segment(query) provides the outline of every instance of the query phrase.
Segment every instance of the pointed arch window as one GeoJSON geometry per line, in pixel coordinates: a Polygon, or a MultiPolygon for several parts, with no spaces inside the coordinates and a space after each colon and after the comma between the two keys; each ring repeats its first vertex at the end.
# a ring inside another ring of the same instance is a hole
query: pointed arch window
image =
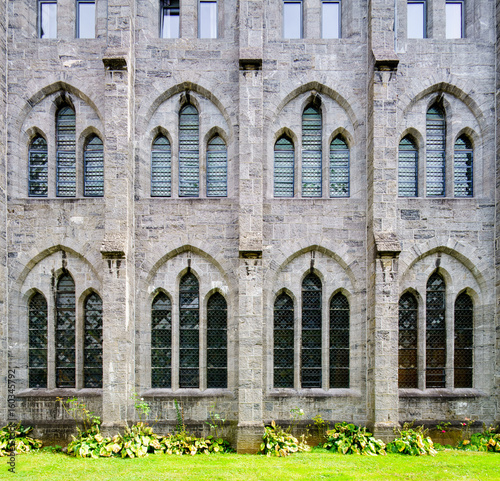
{"type": "Polygon", "coordinates": [[[350,334],[350,312],[349,303],[347,297],[341,293],[337,293],[330,301],[330,388],[349,388],[349,370],[350,362],[349,358],[350,354],[349,340],[350,334]]]}
{"type": "Polygon", "coordinates": [[[83,375],[85,388],[102,388],[103,371],[102,326],[102,299],[97,293],[91,293],[86,298],[84,304],[84,356],[83,375]]]}
{"type": "Polygon", "coordinates": [[[462,134],[457,140],[455,144],[454,159],[454,193],[455,197],[473,197],[473,153],[472,144],[468,137],[462,134]]]}
{"type": "Polygon", "coordinates": [[[322,197],[322,118],[320,110],[311,105],[304,110],[302,120],[302,197],[322,197]]]}
{"type": "Polygon", "coordinates": [[[350,161],[349,149],[345,140],[342,136],[338,135],[330,144],[330,197],[349,197],[350,193],[350,183],[349,179],[350,161]]]}
{"type": "Polygon", "coordinates": [[[29,320],[29,388],[47,388],[47,368],[48,364],[47,359],[47,303],[45,297],[39,293],[35,293],[31,298],[29,302],[28,314],[29,320]]]}
{"type": "Polygon", "coordinates": [[[151,197],[171,197],[171,146],[169,140],[164,135],[158,135],[153,142],[151,154],[151,197]]]}
{"type": "Polygon", "coordinates": [[[62,274],[58,281],[56,291],[56,333],[55,337],[56,347],[56,386],[61,388],[65,387],[74,388],[76,379],[75,376],[75,314],[75,285],[72,277],[68,274],[62,274]]]}
{"type": "Polygon", "coordinates": [[[293,301],[289,295],[282,293],[276,299],[274,305],[274,388],[294,388],[294,312],[293,301]]]}
{"type": "Polygon", "coordinates": [[[473,388],[473,303],[471,298],[465,291],[456,298],[454,312],[455,324],[454,359],[454,388],[473,388]]]}
{"type": "Polygon", "coordinates": [[[219,293],[214,293],[209,299],[207,305],[207,388],[227,388],[227,304],[225,298],[219,293]]]}
{"type": "Polygon", "coordinates": [[[95,135],[91,137],[84,150],[84,195],[90,197],[102,197],[104,194],[104,155],[102,139],[95,135]]]}
{"type": "Polygon", "coordinates": [[[179,197],[198,197],[199,193],[199,117],[197,109],[192,105],[188,104],[181,109],[179,117],[179,197]]]}
{"type": "Polygon", "coordinates": [[[445,196],[445,169],[446,129],[444,110],[439,105],[434,105],[427,111],[426,122],[426,146],[427,150],[426,167],[426,196],[433,197],[445,196]]]}
{"type": "Polygon", "coordinates": [[[274,148],[274,197],[294,197],[294,146],[292,141],[286,136],[282,136],[276,141],[274,148]]]}
{"type": "Polygon", "coordinates": [[[172,311],[170,298],[164,293],[160,292],[155,297],[152,303],[151,322],[151,361],[152,383],[152,388],[171,388],[171,382],[172,339],[172,311]]]}
{"type": "Polygon", "coordinates": [[[434,273],[429,279],[427,283],[426,296],[426,388],[442,388],[446,387],[446,324],[445,319],[446,311],[445,284],[444,280],[440,274],[434,273]]]}
{"type": "Polygon", "coordinates": [[[218,134],[208,142],[207,149],[207,197],[227,197],[227,149],[224,141],[218,134]]]}
{"type": "Polygon", "coordinates": [[[400,297],[399,304],[399,359],[398,382],[398,387],[402,389],[407,388],[418,388],[418,304],[414,294],[407,292],[400,297]]]}
{"type": "Polygon", "coordinates": [[[302,388],[322,388],[322,358],[321,354],[322,348],[322,285],[321,281],[317,275],[310,273],[304,279],[302,285],[302,323],[301,384],[302,388]]]}
{"type": "Polygon", "coordinates": [[[398,156],[398,195],[401,197],[418,197],[418,151],[413,139],[409,136],[405,136],[400,142],[398,156]]]}
{"type": "Polygon", "coordinates": [[[179,325],[180,329],[179,342],[179,387],[184,388],[199,388],[199,284],[197,279],[192,273],[188,273],[181,278],[179,293],[180,318],[179,325]]]}
{"type": "Polygon", "coordinates": [[[38,135],[31,141],[29,152],[29,187],[28,191],[30,197],[46,197],[48,193],[48,157],[47,142],[42,136],[38,135]]]}
{"type": "Polygon", "coordinates": [[[64,197],[74,197],[76,194],[76,155],[75,151],[76,145],[76,119],[74,110],[67,106],[60,108],[57,114],[56,121],[57,152],[56,185],[57,196],[64,197]]]}

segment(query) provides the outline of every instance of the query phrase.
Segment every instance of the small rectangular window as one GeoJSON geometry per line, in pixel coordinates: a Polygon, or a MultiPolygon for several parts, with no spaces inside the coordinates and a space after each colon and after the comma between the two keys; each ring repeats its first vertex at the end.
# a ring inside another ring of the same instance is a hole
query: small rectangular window
{"type": "Polygon", "coordinates": [[[341,5],[340,1],[322,1],[322,38],[327,39],[336,39],[341,37],[341,5]]]}
{"type": "Polygon", "coordinates": [[[446,38],[449,39],[464,38],[464,31],[463,2],[457,1],[452,2],[446,2],[446,38]]]}
{"type": "Polygon", "coordinates": [[[217,1],[211,1],[201,0],[199,4],[199,38],[217,38],[217,1]]]}
{"type": "Polygon", "coordinates": [[[83,1],[77,0],[77,38],[95,38],[96,19],[95,16],[95,1],[83,1]]]}
{"type": "Polygon", "coordinates": [[[426,30],[426,1],[407,1],[407,38],[426,38],[427,35],[426,30]]]}
{"type": "Polygon", "coordinates": [[[161,38],[180,38],[180,13],[179,0],[163,0],[163,3],[161,19],[161,38]]]}
{"type": "Polygon", "coordinates": [[[57,38],[57,1],[38,1],[39,31],[39,38],[57,38]]]}
{"type": "Polygon", "coordinates": [[[283,37],[289,39],[297,39],[302,38],[302,1],[289,1],[285,0],[283,6],[283,37]]]}

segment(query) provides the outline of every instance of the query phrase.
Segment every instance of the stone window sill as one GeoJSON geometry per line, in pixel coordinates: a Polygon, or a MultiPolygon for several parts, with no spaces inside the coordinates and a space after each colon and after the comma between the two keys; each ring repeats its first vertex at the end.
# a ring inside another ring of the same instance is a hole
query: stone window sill
{"type": "Polygon", "coordinates": [[[28,388],[16,393],[16,397],[21,398],[27,398],[34,397],[38,398],[43,397],[47,398],[68,397],[102,397],[102,388],[85,388],[81,389],[69,388],[59,388],[51,389],[41,388],[43,389],[28,388]]]}
{"type": "Polygon", "coordinates": [[[295,398],[299,397],[318,398],[361,398],[361,393],[359,390],[346,388],[332,389],[326,391],[320,388],[302,389],[280,388],[282,389],[275,389],[269,390],[266,397],[269,399],[284,398],[295,398]]]}
{"type": "Polygon", "coordinates": [[[235,395],[232,391],[225,389],[207,389],[203,391],[196,389],[189,389],[185,388],[176,390],[159,388],[152,388],[141,392],[140,396],[146,398],[152,398],[173,399],[193,397],[196,398],[223,398],[234,399],[235,395]]]}
{"type": "Polygon", "coordinates": [[[438,389],[427,389],[423,390],[417,389],[399,389],[399,398],[449,398],[451,399],[466,398],[487,397],[488,395],[484,392],[478,389],[470,388],[451,389],[445,388],[438,389]]]}

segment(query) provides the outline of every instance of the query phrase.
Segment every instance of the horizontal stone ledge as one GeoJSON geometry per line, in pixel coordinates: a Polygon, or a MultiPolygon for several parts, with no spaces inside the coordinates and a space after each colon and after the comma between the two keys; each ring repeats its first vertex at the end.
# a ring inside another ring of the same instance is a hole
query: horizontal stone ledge
{"type": "Polygon", "coordinates": [[[317,388],[294,390],[296,389],[283,388],[281,389],[274,389],[267,392],[266,399],[287,398],[307,397],[312,398],[361,398],[361,391],[354,389],[343,388],[335,389],[331,389],[327,391],[317,388]]]}
{"type": "Polygon", "coordinates": [[[140,397],[147,398],[173,399],[182,398],[222,398],[235,399],[235,395],[232,391],[225,389],[207,389],[203,391],[196,389],[181,389],[174,391],[167,389],[159,389],[149,389],[140,393],[140,397]]]}
{"type": "Polygon", "coordinates": [[[16,397],[21,398],[41,398],[72,397],[101,397],[103,392],[102,388],[85,388],[81,389],[67,388],[48,389],[44,388],[40,389],[30,388],[16,393],[16,397]]]}
{"type": "Polygon", "coordinates": [[[436,388],[432,389],[427,389],[423,390],[415,389],[399,389],[399,398],[449,398],[454,399],[461,398],[465,398],[488,397],[488,394],[478,389],[468,388],[453,389],[443,388],[436,388]]]}

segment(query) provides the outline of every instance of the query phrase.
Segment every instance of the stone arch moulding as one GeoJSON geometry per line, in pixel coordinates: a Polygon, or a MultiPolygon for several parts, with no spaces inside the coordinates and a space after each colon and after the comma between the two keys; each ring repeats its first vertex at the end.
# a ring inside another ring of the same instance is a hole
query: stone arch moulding
{"type": "Polygon", "coordinates": [[[142,124],[144,131],[149,123],[152,117],[161,104],[172,97],[176,95],[191,91],[202,96],[216,106],[219,111],[224,118],[227,124],[229,130],[228,137],[233,139],[234,133],[233,128],[229,114],[227,110],[219,99],[207,89],[193,82],[184,82],[178,84],[163,92],[150,104],[146,104],[141,108],[138,116],[137,117],[142,124]]]}

